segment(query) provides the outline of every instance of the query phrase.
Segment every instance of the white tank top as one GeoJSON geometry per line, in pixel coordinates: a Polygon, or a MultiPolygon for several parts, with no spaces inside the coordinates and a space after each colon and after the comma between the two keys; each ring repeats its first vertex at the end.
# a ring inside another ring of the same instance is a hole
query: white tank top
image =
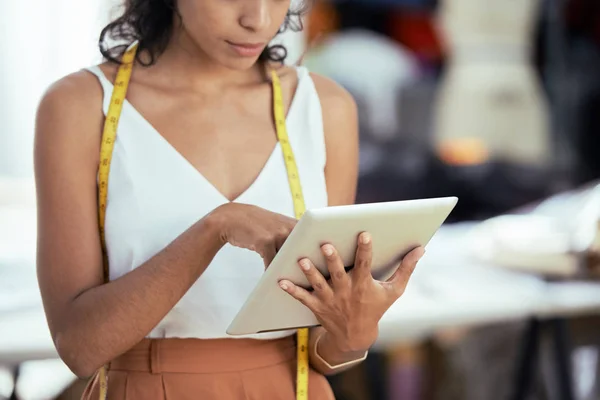
{"type": "MultiPolygon", "coordinates": [[[[110,171],[105,230],[111,280],[115,280],[139,266],[159,252],[196,222],[212,210],[229,201],[173,147],[160,134],[130,103],[125,101],[120,119],[110,171]]],[[[177,304],[147,336],[153,338],[180,337],[207,338],[227,338],[226,329],[264,272],[264,263],[257,253],[226,244],[218,253],[206,270],[177,304]]],[[[299,81],[286,118],[289,139],[295,155],[307,209],[328,206],[324,170],[326,158],[320,101],[307,68],[297,67],[299,81]]],[[[233,202],[250,204],[293,217],[294,209],[281,148],[278,143],[255,181],[233,202]]],[[[97,66],[87,69],[98,77],[104,91],[103,112],[107,113],[113,86],[97,66]]],[[[277,338],[290,335],[293,331],[244,336],[265,339],[277,338]]]]}

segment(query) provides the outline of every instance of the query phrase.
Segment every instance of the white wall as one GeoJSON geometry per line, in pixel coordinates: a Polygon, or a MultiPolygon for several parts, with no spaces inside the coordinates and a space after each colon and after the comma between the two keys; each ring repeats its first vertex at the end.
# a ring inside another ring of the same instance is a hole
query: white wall
{"type": "Polygon", "coordinates": [[[0,175],[21,176],[32,176],[32,146],[35,112],[40,97],[50,83],[69,73],[92,63],[98,60],[96,48],[97,34],[102,23],[100,4],[103,0],[87,0],[83,1],[67,0],[40,0],[18,1],[11,0],[0,2],[0,56],[2,60],[0,67],[0,119],[2,123],[0,130],[0,175]]]}

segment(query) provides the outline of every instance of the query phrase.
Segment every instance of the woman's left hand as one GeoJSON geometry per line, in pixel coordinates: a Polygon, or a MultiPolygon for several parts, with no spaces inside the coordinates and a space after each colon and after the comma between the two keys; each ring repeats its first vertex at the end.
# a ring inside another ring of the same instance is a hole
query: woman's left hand
{"type": "Polygon", "coordinates": [[[343,263],[334,247],[329,244],[322,245],[321,249],[326,259],[331,278],[327,281],[309,259],[302,259],[299,263],[314,291],[310,292],[286,280],[280,282],[281,288],[308,307],[314,314],[340,351],[351,352],[368,350],[377,338],[379,321],[388,308],[403,294],[409,279],[417,263],[424,253],[424,249],[420,246],[406,255],[392,277],[384,282],[373,279],[371,272],[372,246],[370,235],[363,232],[359,237],[354,267],[348,274],[345,270],[343,263]]]}

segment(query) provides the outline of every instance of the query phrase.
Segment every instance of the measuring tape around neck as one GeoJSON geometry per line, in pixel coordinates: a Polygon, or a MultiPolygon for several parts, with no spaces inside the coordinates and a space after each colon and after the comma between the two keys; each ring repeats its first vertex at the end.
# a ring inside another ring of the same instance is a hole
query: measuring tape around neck
{"type": "MultiPolygon", "coordinates": [[[[133,43],[127,50],[123,56],[121,65],[118,70],[114,85],[109,108],[107,113],[102,136],[98,176],[99,196],[99,223],[103,257],[104,277],[106,283],[109,279],[108,258],[106,250],[105,233],[105,215],[106,211],[109,175],[113,149],[117,134],[117,127],[126,95],[137,50],[137,43],[133,43]]],[[[297,167],[287,133],[285,113],[281,85],[277,74],[273,69],[271,73],[273,93],[273,109],[277,135],[283,154],[294,207],[295,216],[298,220],[305,211],[305,205],[297,167]]],[[[308,377],[309,369],[308,350],[309,332],[308,328],[302,328],[297,331],[297,365],[296,400],[308,400],[308,377]]],[[[99,388],[99,400],[106,400],[108,383],[107,366],[103,366],[98,372],[99,388]]]]}

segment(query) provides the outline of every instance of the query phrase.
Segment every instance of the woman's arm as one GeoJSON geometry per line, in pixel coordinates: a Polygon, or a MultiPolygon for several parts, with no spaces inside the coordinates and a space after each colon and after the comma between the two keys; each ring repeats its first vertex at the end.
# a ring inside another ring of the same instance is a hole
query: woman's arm
{"type": "Polygon", "coordinates": [[[105,363],[135,345],[166,315],[203,271],[223,244],[216,232],[218,228],[209,215],[193,226],[165,249],[139,268],[108,284],[103,285],[101,246],[98,230],[96,178],[99,156],[99,142],[103,121],[101,110],[102,94],[94,79],[84,71],[64,79],[50,88],[41,101],[37,114],[35,140],[35,169],[38,217],[38,249],[37,253],[38,279],[50,330],[60,356],[78,376],[88,376],[105,363]]]}
{"type": "Polygon", "coordinates": [[[224,243],[229,242],[239,247],[255,249],[268,262],[295,224],[295,220],[256,207],[234,204],[222,206],[198,221],[163,250],[139,267],[108,284],[103,284],[101,247],[98,229],[97,176],[101,132],[104,118],[101,110],[102,92],[95,78],[86,72],[81,72],[63,79],[50,88],[40,103],[36,120],[35,147],[35,170],[38,216],[37,268],[40,289],[50,330],[59,355],[78,376],[89,376],[102,365],[129,349],[145,337],[175,305],[203,272],[224,243]]]}
{"type": "MultiPolygon", "coordinates": [[[[321,102],[325,137],[326,153],[327,160],[325,170],[328,197],[330,206],[338,205],[353,204],[355,200],[358,174],[358,166],[359,160],[358,119],[356,103],[350,94],[336,83],[328,79],[315,74],[311,74],[321,102]]],[[[309,357],[312,367],[322,373],[327,374],[338,373],[349,367],[332,370],[322,362],[321,358],[331,365],[337,365],[361,358],[366,351],[348,352],[337,349],[335,345],[330,343],[325,330],[321,327],[311,329],[309,343],[309,357]],[[315,354],[315,342],[321,335],[325,335],[319,340],[319,358],[315,354]]]]}

